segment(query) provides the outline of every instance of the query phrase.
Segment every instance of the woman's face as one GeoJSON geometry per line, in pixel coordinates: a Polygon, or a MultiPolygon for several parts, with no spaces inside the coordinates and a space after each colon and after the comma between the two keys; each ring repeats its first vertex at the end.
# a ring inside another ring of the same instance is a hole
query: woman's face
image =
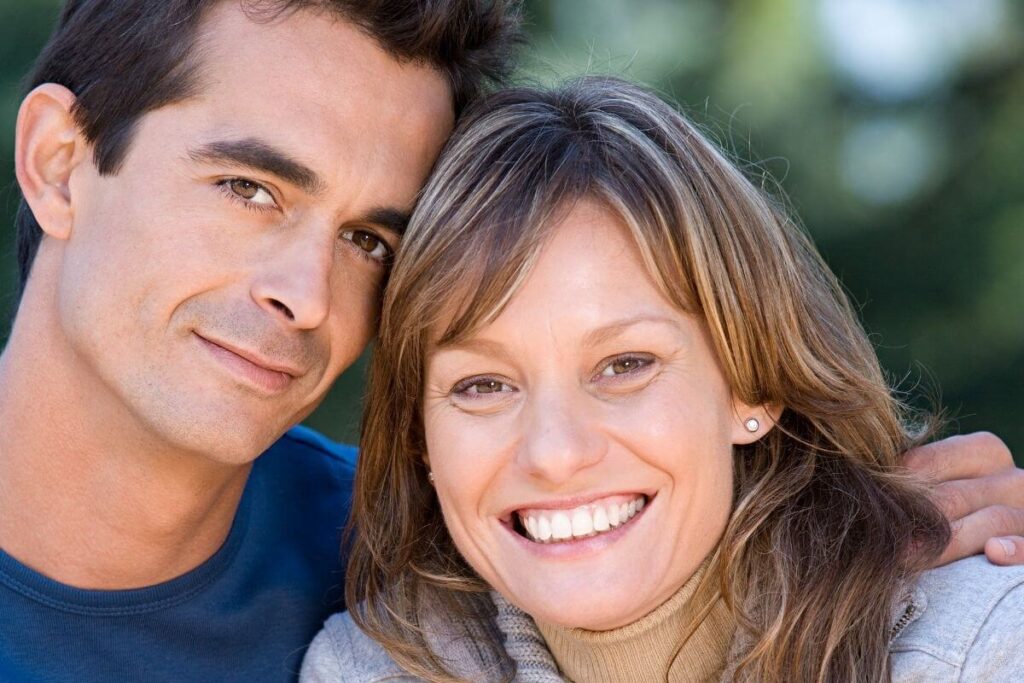
{"type": "Polygon", "coordinates": [[[428,363],[424,418],[429,461],[446,524],[459,550],[483,579],[526,612],[547,622],[601,631],[625,625],[649,613],[679,589],[717,544],[730,514],[732,485],[731,445],[756,439],[742,424],[752,414],[766,424],[762,413],[736,403],[718,365],[702,320],[671,305],[657,290],[625,228],[615,215],[593,202],[580,202],[555,230],[526,281],[499,317],[465,342],[431,351],[428,363]]]}

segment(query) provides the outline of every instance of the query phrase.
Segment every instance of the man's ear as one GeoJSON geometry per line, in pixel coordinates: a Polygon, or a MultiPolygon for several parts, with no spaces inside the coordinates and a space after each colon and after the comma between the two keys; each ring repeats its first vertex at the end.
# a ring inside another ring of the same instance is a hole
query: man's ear
{"type": "Polygon", "coordinates": [[[783,411],[784,407],[780,404],[771,403],[751,406],[738,400],[734,400],[734,407],[732,431],[732,444],[737,445],[744,445],[752,443],[760,439],[773,429],[783,411]]]}
{"type": "Polygon", "coordinates": [[[74,213],[70,185],[71,174],[75,167],[88,157],[89,146],[76,123],[72,112],[76,99],[73,93],[61,85],[46,83],[37,87],[28,94],[21,104],[16,124],[15,163],[16,176],[23,195],[44,233],[55,238],[65,240],[70,236],[74,213]]]}

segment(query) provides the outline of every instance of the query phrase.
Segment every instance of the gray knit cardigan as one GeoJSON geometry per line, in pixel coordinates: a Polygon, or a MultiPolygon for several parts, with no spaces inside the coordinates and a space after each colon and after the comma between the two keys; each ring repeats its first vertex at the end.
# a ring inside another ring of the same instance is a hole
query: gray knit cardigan
{"type": "MultiPolygon", "coordinates": [[[[891,665],[894,683],[944,683],[961,682],[1016,683],[1024,680],[1024,567],[995,567],[981,557],[972,557],[925,573],[894,615],[891,665]]],[[[332,616],[308,649],[301,672],[300,683],[408,683],[420,680],[401,669],[378,644],[360,631],[346,612],[332,616]]],[[[494,593],[497,612],[492,624],[473,625],[488,629],[504,641],[505,650],[515,665],[515,683],[564,683],[559,670],[534,622],[530,617],[494,593]]],[[[429,638],[433,650],[449,664],[454,673],[475,683],[499,680],[504,668],[468,638],[449,635],[466,631],[435,624],[429,638]]]]}

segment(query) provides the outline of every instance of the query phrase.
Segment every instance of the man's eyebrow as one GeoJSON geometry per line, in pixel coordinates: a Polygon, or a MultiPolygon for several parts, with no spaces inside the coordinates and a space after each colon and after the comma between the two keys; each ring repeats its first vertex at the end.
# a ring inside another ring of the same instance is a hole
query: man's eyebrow
{"type": "Polygon", "coordinates": [[[405,211],[393,208],[375,208],[367,213],[364,217],[355,222],[377,225],[390,231],[399,237],[403,236],[410,219],[410,214],[405,211]]]}
{"type": "Polygon", "coordinates": [[[189,156],[192,160],[203,163],[224,163],[263,171],[276,176],[298,187],[307,193],[314,195],[322,193],[326,186],[322,179],[311,169],[282,151],[257,138],[245,138],[237,140],[226,140],[209,142],[189,152],[189,156]]]}

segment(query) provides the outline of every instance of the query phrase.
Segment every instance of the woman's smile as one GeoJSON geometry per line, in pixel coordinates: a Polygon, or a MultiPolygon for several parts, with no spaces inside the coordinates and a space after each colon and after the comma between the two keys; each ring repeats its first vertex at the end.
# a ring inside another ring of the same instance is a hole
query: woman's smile
{"type": "Polygon", "coordinates": [[[656,532],[657,519],[648,516],[654,505],[646,494],[629,494],[603,497],[591,503],[566,507],[534,507],[518,510],[509,518],[500,522],[513,548],[513,552],[521,557],[521,566],[526,567],[537,561],[541,578],[545,575],[544,562],[571,563],[582,576],[588,574],[588,568],[617,565],[620,553],[630,554],[650,541],[650,535],[656,532]]]}
{"type": "Polygon", "coordinates": [[[569,506],[534,507],[517,510],[514,517],[516,531],[534,542],[549,544],[567,543],[608,533],[620,527],[624,528],[644,508],[648,497],[643,494],[633,494],[604,497],[588,504],[569,506]]]}

